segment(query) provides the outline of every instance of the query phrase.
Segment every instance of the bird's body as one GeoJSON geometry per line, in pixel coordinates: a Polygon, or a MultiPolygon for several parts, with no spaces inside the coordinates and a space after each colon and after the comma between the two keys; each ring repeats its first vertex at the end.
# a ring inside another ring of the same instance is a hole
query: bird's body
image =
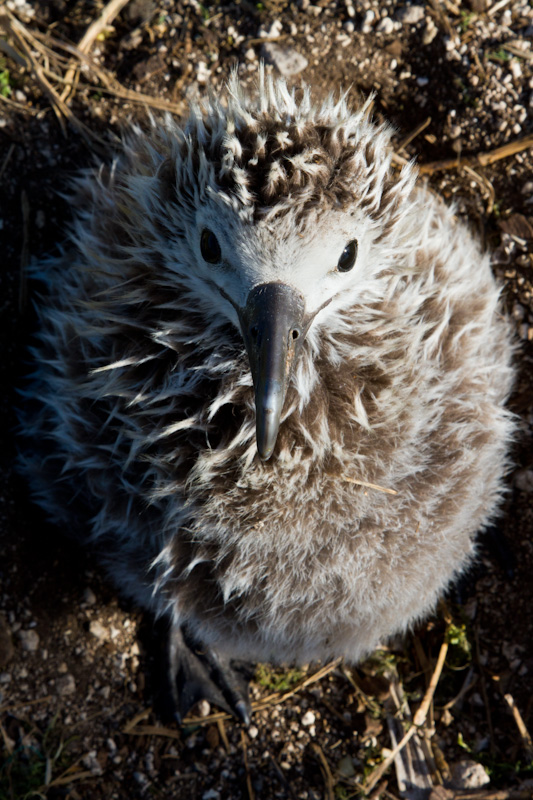
{"type": "Polygon", "coordinates": [[[314,108],[306,92],[299,104],[282,83],[261,87],[258,101],[245,98],[234,81],[226,107],[213,99],[206,111],[193,110],[184,132],[170,119],[145,134],[134,131],[114,168],[79,179],[70,249],[39,269],[48,291],[39,308],[41,328],[31,393],[41,401],[40,411],[24,423],[29,439],[47,444],[23,457],[37,497],[53,518],[100,553],[118,584],[146,607],[191,630],[198,641],[231,657],[300,662],[342,655],[353,662],[430,611],[447,585],[471,561],[476,533],[493,519],[501,495],[512,423],[503,406],[512,381],[510,336],[486,255],[449,209],[416,183],[411,166],[396,174],[391,167],[388,130],[371,125],[364,108],[352,115],[342,101],[314,108]],[[269,318],[272,303],[289,320],[278,337],[269,318]]]}

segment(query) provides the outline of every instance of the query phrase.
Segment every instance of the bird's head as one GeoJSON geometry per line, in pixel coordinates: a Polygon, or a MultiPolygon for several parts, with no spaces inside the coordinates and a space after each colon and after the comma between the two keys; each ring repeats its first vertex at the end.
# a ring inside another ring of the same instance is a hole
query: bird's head
{"type": "Polygon", "coordinates": [[[392,175],[388,128],[371,125],[367,103],[353,114],[342,97],[337,103],[330,97],[321,106],[314,106],[306,88],[299,98],[281,81],[267,81],[262,74],[257,98],[243,93],[236,78],[230,82],[225,102],[213,98],[202,108],[194,108],[184,130],[169,122],[166,142],[172,154],[160,168],[170,190],[171,205],[161,210],[160,219],[167,215],[166,227],[180,249],[171,266],[203,306],[210,301],[213,313],[222,314],[239,330],[246,347],[255,390],[257,447],[261,459],[268,460],[274,449],[287,388],[306,339],[324,323],[355,304],[363,291],[371,303],[377,277],[391,266],[389,230],[404,214],[414,182],[409,168],[399,176],[392,175]]]}

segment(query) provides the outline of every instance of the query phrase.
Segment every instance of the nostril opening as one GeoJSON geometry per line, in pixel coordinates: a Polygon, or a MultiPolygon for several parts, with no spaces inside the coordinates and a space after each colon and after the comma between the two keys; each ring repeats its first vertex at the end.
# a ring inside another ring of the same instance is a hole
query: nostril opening
{"type": "Polygon", "coordinates": [[[291,333],[293,341],[298,339],[300,335],[300,332],[297,328],[293,329],[291,333]]]}
{"type": "Polygon", "coordinates": [[[250,328],[250,334],[253,339],[257,339],[259,332],[258,326],[255,325],[250,328]]]}

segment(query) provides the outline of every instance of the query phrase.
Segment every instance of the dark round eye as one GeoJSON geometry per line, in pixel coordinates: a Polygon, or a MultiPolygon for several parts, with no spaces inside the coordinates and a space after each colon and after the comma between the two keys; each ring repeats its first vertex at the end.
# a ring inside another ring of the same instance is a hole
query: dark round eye
{"type": "Polygon", "coordinates": [[[353,267],[357,258],[358,246],[357,240],[352,240],[345,248],[339,259],[337,266],[337,270],[340,272],[349,272],[353,267]]]}
{"type": "Polygon", "coordinates": [[[217,239],[213,232],[207,229],[202,230],[200,245],[202,257],[209,263],[215,264],[219,262],[221,258],[221,249],[217,239]]]}

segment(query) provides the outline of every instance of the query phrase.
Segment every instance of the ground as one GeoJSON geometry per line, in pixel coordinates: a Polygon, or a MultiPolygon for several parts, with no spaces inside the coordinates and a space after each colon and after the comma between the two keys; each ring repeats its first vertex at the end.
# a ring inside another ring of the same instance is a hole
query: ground
{"type": "Polygon", "coordinates": [[[420,739],[434,800],[471,795],[484,798],[533,797],[533,751],[527,730],[533,714],[533,536],[533,369],[533,121],[533,7],[522,0],[433,0],[425,4],[400,0],[245,1],[131,0],[87,48],[89,62],[78,54],[74,88],[63,106],[56,99],[70,82],[67,43],[77,43],[105,6],[98,0],[11,0],[0,8],[0,144],[2,267],[0,274],[1,339],[0,550],[0,800],[28,797],[109,798],[202,798],[206,800],[293,798],[324,800],[362,795],[395,798],[403,791],[401,774],[392,765],[377,782],[374,771],[392,749],[388,723],[395,712],[394,695],[402,690],[414,714],[447,645],[446,661],[420,739]],[[68,205],[59,194],[74,171],[108,155],[122,127],[133,120],[147,121],[147,106],[168,107],[183,116],[189,101],[223,85],[233,67],[253,83],[260,58],[278,58],[274,46],[306,58],[289,82],[307,81],[317,94],[345,89],[353,103],[374,92],[373,116],[394,124],[397,161],[414,157],[433,191],[451,201],[492,251],[494,271],[502,282],[505,307],[516,327],[518,377],[510,406],[519,418],[508,496],[496,534],[481,541],[477,566],[427,624],[358,668],[310,666],[302,672],[258,667],[251,690],[258,706],[247,732],[231,719],[203,706],[183,729],[167,721],[157,705],[157,680],[149,622],[117,596],[88,555],[79,551],[34,508],[14,469],[16,388],[28,369],[26,348],[32,329],[32,288],[23,277],[28,260],[55,251],[69,218],[68,205]],[[460,772],[465,763],[478,775],[475,789],[460,772]]]}

